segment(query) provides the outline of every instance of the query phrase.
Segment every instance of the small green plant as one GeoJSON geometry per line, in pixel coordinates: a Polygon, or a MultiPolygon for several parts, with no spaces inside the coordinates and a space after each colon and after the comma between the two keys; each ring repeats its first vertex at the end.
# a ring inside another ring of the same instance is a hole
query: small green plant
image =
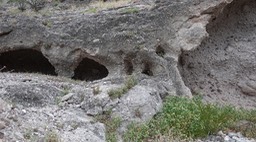
{"type": "Polygon", "coordinates": [[[52,22],[48,20],[46,20],[42,22],[43,25],[48,27],[49,28],[53,27],[52,26],[52,22]]]}
{"type": "Polygon", "coordinates": [[[135,112],[134,113],[136,117],[141,118],[142,116],[142,114],[139,108],[135,109],[135,112]]]}
{"type": "Polygon", "coordinates": [[[23,135],[24,138],[28,140],[31,139],[32,135],[33,135],[31,130],[27,130],[23,135]]]}
{"type": "MultiPolygon", "coordinates": [[[[238,110],[228,106],[221,107],[213,104],[205,104],[197,97],[191,100],[187,98],[173,97],[169,97],[164,104],[163,109],[154,119],[145,124],[140,125],[132,124],[128,127],[128,131],[124,134],[124,140],[128,142],[131,141],[146,141],[150,139],[154,139],[160,135],[167,135],[171,132],[175,135],[184,139],[189,138],[193,138],[204,137],[210,134],[216,133],[219,130],[230,127],[239,120],[249,120],[252,122],[251,118],[256,118],[256,112],[247,111],[243,110],[238,110]]],[[[253,122],[256,124],[256,121],[253,122]]]]}
{"type": "Polygon", "coordinates": [[[107,132],[106,138],[108,142],[117,142],[117,132],[116,132],[118,128],[121,124],[121,119],[119,118],[111,118],[106,124],[105,122],[106,126],[107,132]]]}
{"type": "Polygon", "coordinates": [[[41,9],[45,6],[45,2],[47,1],[43,0],[9,0],[10,3],[16,3],[18,7],[18,9],[22,11],[26,10],[26,4],[30,5],[31,9],[36,10],[34,11],[39,11],[41,9]]]}
{"type": "Polygon", "coordinates": [[[72,122],[70,126],[75,130],[76,129],[79,127],[79,123],[77,122],[72,122]]]}
{"type": "Polygon", "coordinates": [[[57,133],[54,131],[51,130],[47,132],[45,138],[44,137],[44,142],[60,142],[60,140],[57,133]]]}
{"type": "Polygon", "coordinates": [[[92,87],[93,89],[93,93],[94,95],[98,95],[101,91],[99,85],[92,87]]]}
{"type": "Polygon", "coordinates": [[[96,120],[104,124],[105,124],[106,128],[106,138],[107,142],[117,142],[117,130],[119,126],[120,128],[121,122],[121,118],[117,117],[112,118],[111,116],[112,110],[108,110],[110,111],[106,111],[101,115],[96,116],[96,120]]]}
{"type": "Polygon", "coordinates": [[[87,13],[97,13],[98,11],[98,9],[96,8],[89,8],[89,9],[84,12],[87,13]]]}
{"type": "Polygon", "coordinates": [[[59,105],[61,103],[63,96],[64,96],[70,93],[70,88],[68,87],[64,87],[60,95],[58,96],[56,96],[55,101],[56,105],[59,105]]]}
{"type": "Polygon", "coordinates": [[[121,12],[130,14],[134,14],[139,12],[139,9],[135,7],[133,8],[126,8],[121,11],[121,12]]]}
{"type": "Polygon", "coordinates": [[[34,132],[39,131],[36,129],[28,128],[23,135],[24,138],[29,142],[34,142],[39,140],[39,137],[37,135],[36,136],[34,132]]]}
{"type": "Polygon", "coordinates": [[[136,85],[137,83],[136,78],[135,80],[134,76],[129,76],[125,82],[125,84],[119,88],[113,89],[111,89],[108,93],[108,94],[112,100],[113,99],[120,98],[123,94],[127,93],[130,89],[136,85]]]}
{"type": "Polygon", "coordinates": [[[44,0],[26,0],[27,2],[33,10],[38,11],[44,7],[45,6],[45,2],[47,1],[44,0]]]}
{"type": "Polygon", "coordinates": [[[14,3],[17,4],[18,9],[22,11],[25,11],[26,9],[26,0],[9,0],[10,3],[14,3]]]}
{"type": "Polygon", "coordinates": [[[62,95],[64,96],[70,93],[70,88],[68,87],[64,87],[64,89],[62,91],[62,95]]]}

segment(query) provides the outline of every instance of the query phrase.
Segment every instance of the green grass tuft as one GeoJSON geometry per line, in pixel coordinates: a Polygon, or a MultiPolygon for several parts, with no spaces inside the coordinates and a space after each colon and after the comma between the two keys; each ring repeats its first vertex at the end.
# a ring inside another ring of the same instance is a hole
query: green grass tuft
{"type": "MultiPolygon", "coordinates": [[[[230,128],[236,122],[240,120],[247,120],[251,122],[256,122],[256,112],[243,110],[238,110],[233,108],[229,106],[221,107],[216,105],[210,104],[204,104],[198,97],[193,99],[184,98],[176,97],[169,97],[164,104],[162,112],[156,115],[154,119],[145,124],[140,125],[132,124],[129,126],[128,130],[124,135],[124,140],[128,142],[131,141],[135,141],[139,142],[142,141],[146,141],[150,139],[155,139],[157,136],[168,135],[171,133],[176,136],[185,139],[193,138],[204,137],[210,134],[216,133],[217,131],[222,130],[226,128],[230,128]]],[[[256,135],[253,136],[256,137],[256,135]]]]}
{"type": "Polygon", "coordinates": [[[121,118],[117,117],[111,117],[111,115],[112,111],[110,110],[105,112],[101,115],[96,116],[96,120],[104,124],[105,124],[106,130],[106,141],[109,142],[116,142],[118,141],[117,136],[117,129],[120,127],[121,123],[121,118]]]}
{"type": "Polygon", "coordinates": [[[108,90],[108,94],[112,100],[113,99],[120,98],[123,94],[127,93],[130,89],[136,85],[137,83],[136,78],[135,80],[134,76],[129,76],[125,82],[125,84],[119,88],[113,89],[112,88],[109,92],[108,90]]]}

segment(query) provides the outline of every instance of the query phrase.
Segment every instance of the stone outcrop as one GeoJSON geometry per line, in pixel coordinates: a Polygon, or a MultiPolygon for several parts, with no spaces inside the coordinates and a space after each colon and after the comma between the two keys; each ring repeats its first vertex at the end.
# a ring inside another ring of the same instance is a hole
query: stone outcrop
{"type": "Polygon", "coordinates": [[[0,118],[8,115],[10,120],[1,120],[4,124],[0,131],[0,138],[9,141],[15,140],[26,141],[26,130],[34,130],[30,134],[40,140],[46,137],[48,131],[52,130],[65,141],[106,141],[104,125],[93,118],[111,110],[111,115],[122,119],[122,123],[119,129],[120,134],[126,130],[126,126],[132,122],[144,122],[150,119],[161,110],[162,104],[166,96],[173,95],[192,97],[192,93],[202,93],[205,100],[211,102],[222,102],[249,108],[255,108],[255,80],[255,33],[255,1],[251,0],[201,0],[181,0],[177,1],[163,0],[151,0],[146,2],[138,0],[115,8],[99,10],[95,12],[90,6],[79,6],[74,9],[70,1],[59,7],[47,7],[37,12],[28,10],[24,12],[15,12],[15,8],[8,4],[0,5],[0,72],[0,98],[4,105],[0,105],[0,118]],[[138,82],[118,97],[113,99],[108,92],[123,87],[124,83],[132,75],[138,82]],[[11,133],[15,128],[16,134],[11,133]],[[242,98],[243,102],[237,103],[242,98]],[[36,127],[41,129],[35,131],[36,127]],[[38,122],[40,117],[40,123],[34,124],[38,122]],[[18,125],[22,122],[22,127],[18,125]]]}

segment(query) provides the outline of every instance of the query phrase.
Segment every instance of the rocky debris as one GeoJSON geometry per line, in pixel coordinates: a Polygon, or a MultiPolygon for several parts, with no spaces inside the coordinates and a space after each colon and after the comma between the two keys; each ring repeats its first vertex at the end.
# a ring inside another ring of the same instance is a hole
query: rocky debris
{"type": "Polygon", "coordinates": [[[37,77],[31,78],[33,74],[2,73],[0,76],[1,91],[0,92],[1,99],[0,108],[1,114],[0,116],[3,127],[0,131],[4,134],[4,138],[8,141],[14,140],[23,141],[35,139],[45,139],[49,133],[65,141],[75,140],[92,141],[105,141],[105,131],[103,123],[98,123],[93,116],[101,115],[107,111],[112,110],[111,116],[121,118],[122,122],[122,126],[119,132],[123,132],[128,124],[134,121],[139,122],[143,122],[152,118],[162,107],[162,100],[161,96],[166,96],[169,89],[175,94],[175,90],[168,80],[162,81],[157,84],[144,75],[137,78],[138,84],[130,89],[127,93],[122,94],[119,98],[111,99],[108,93],[110,90],[122,86],[122,80],[107,80],[95,82],[86,82],[76,81],[65,78],[41,75],[37,75],[37,77]],[[19,96],[10,99],[15,93],[12,92],[24,93],[21,99],[16,100],[19,96]],[[26,89],[20,89],[20,87],[14,87],[11,89],[7,89],[9,86],[17,85],[26,86],[26,89]],[[45,90],[37,84],[43,84],[53,89],[45,90]],[[39,99],[33,99],[36,97],[45,96],[39,99]],[[40,102],[45,102],[41,104],[40,102]]]}
{"type": "Polygon", "coordinates": [[[216,134],[218,135],[213,135],[209,136],[206,138],[201,140],[197,140],[197,142],[256,142],[256,140],[254,139],[244,137],[241,133],[230,132],[226,134],[221,131],[220,131],[216,134]]]}
{"type": "Polygon", "coordinates": [[[4,136],[0,138],[9,141],[35,141],[44,140],[48,139],[49,135],[54,135],[55,138],[64,141],[69,141],[71,140],[79,142],[79,140],[96,142],[101,141],[105,141],[105,129],[103,124],[96,122],[90,117],[85,115],[82,110],[76,109],[62,109],[62,110],[55,106],[49,106],[41,108],[32,107],[28,108],[23,108],[22,106],[18,106],[13,109],[8,110],[2,113],[1,113],[0,117],[8,116],[4,120],[9,122],[9,125],[4,128],[5,129],[0,130],[4,136]],[[14,119],[12,118],[17,117],[14,119]]]}

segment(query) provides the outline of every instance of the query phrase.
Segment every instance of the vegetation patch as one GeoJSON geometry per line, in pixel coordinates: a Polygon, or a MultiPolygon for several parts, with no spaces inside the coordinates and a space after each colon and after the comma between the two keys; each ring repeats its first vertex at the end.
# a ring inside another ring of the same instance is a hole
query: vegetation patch
{"type": "Polygon", "coordinates": [[[130,7],[132,8],[126,8],[122,10],[123,13],[134,14],[139,12],[139,9],[135,7],[130,7]]]}
{"type": "Polygon", "coordinates": [[[61,142],[59,137],[57,133],[56,132],[51,130],[52,131],[48,131],[46,134],[45,139],[44,137],[44,142],[61,142]]]}
{"type": "Polygon", "coordinates": [[[111,117],[111,115],[112,111],[110,110],[105,112],[101,115],[96,116],[96,120],[104,124],[105,124],[106,130],[106,141],[109,142],[116,142],[118,141],[117,136],[117,129],[120,127],[121,123],[121,118],[117,117],[111,117]]]}
{"type": "Polygon", "coordinates": [[[123,94],[127,93],[130,89],[136,85],[137,83],[136,78],[135,80],[134,76],[129,76],[125,82],[125,84],[119,88],[113,89],[112,88],[109,92],[108,90],[108,94],[112,100],[113,99],[120,98],[123,94]]]}
{"type": "MultiPolygon", "coordinates": [[[[210,134],[213,134],[220,130],[231,129],[238,121],[243,120],[249,121],[255,125],[256,123],[256,111],[243,110],[239,110],[234,108],[230,106],[226,106],[222,107],[212,104],[204,104],[199,97],[192,99],[176,97],[169,97],[164,104],[163,109],[160,113],[156,115],[154,119],[145,124],[140,125],[132,124],[129,126],[128,130],[124,135],[124,140],[128,142],[131,141],[135,141],[139,142],[157,139],[161,136],[164,137],[171,137],[175,136],[180,138],[185,139],[204,137],[210,134]]],[[[252,129],[250,135],[252,137],[256,137],[255,131],[255,129],[252,129]]],[[[241,132],[244,133],[244,131],[241,132]]]]}

